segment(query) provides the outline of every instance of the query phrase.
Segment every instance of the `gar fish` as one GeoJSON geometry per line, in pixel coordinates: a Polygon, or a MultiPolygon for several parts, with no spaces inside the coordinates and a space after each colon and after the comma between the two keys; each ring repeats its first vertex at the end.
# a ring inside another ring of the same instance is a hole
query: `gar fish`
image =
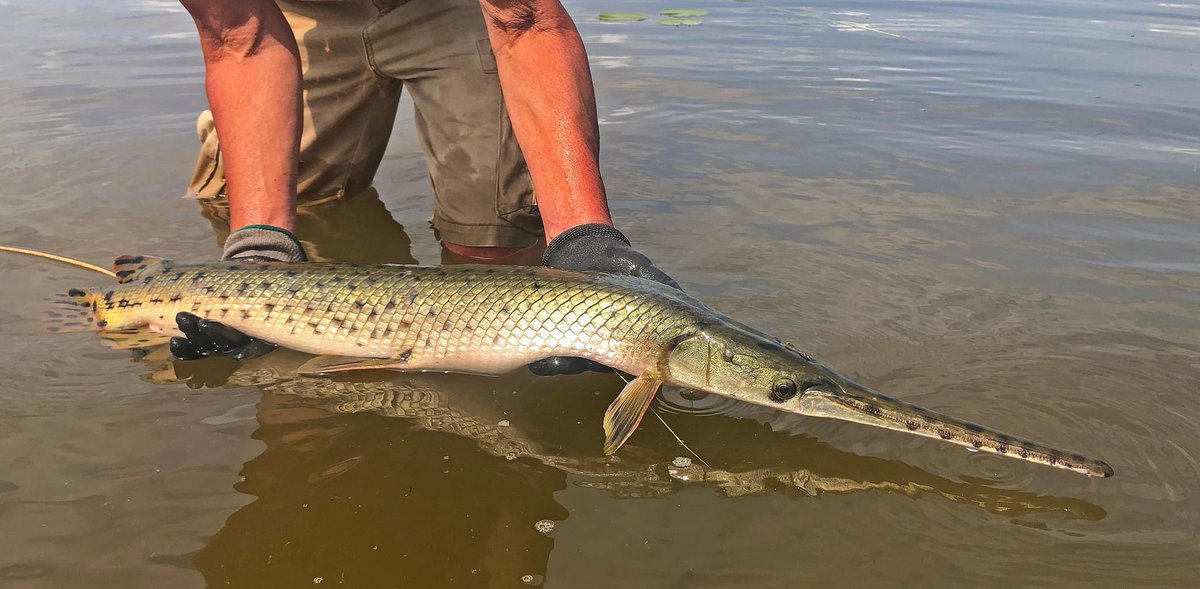
{"type": "Polygon", "coordinates": [[[543,268],[504,266],[361,266],[327,263],[292,264],[261,262],[177,263],[148,256],[121,256],[113,264],[120,284],[114,288],[70,289],[44,317],[50,331],[96,329],[116,347],[146,347],[178,333],[174,317],[183,310],[227,325],[253,337],[319,356],[299,367],[303,376],[372,369],[500,374],[550,356],[584,357],[634,376],[606,411],[604,453],[614,454],[636,429],[659,389],[669,383],[802,415],[833,418],[944,440],[958,445],[1095,476],[1112,477],[1113,470],[1107,463],[1017,438],[933,412],[875,392],[840,375],[794,346],[729,318],[680,291],[641,278],[543,268]]]}

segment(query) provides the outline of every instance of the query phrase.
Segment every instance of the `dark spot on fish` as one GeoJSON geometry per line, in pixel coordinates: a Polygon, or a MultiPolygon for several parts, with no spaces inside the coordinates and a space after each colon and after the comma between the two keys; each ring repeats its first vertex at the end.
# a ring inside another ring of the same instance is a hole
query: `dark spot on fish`
{"type": "Polygon", "coordinates": [[[878,407],[874,405],[868,404],[863,406],[863,411],[873,416],[878,417],[882,415],[882,410],[878,407]]]}
{"type": "Polygon", "coordinates": [[[329,321],[331,322],[330,323],[331,327],[339,327],[339,328],[343,325],[344,321],[341,319],[334,318],[329,321]]]}
{"type": "Polygon", "coordinates": [[[385,306],[384,309],[388,311],[389,311],[395,308],[396,304],[392,301],[388,301],[385,306]]]}
{"type": "Polygon", "coordinates": [[[108,323],[106,320],[100,320],[96,323],[98,327],[103,328],[107,327],[108,323]]]}
{"type": "Polygon", "coordinates": [[[947,430],[938,430],[938,435],[941,439],[946,440],[951,440],[952,436],[951,432],[947,430]]]}
{"type": "Polygon", "coordinates": [[[911,431],[914,431],[918,429],[920,424],[917,421],[909,420],[905,422],[906,428],[911,431]]]}
{"type": "Polygon", "coordinates": [[[296,294],[301,290],[297,287],[293,286],[288,288],[287,291],[288,292],[292,294],[296,294]]]}
{"type": "Polygon", "coordinates": [[[540,290],[543,286],[543,284],[536,281],[532,283],[531,288],[535,290],[540,290]]]}
{"type": "Polygon", "coordinates": [[[83,289],[73,288],[68,291],[68,295],[75,297],[85,296],[87,294],[83,289]]]}
{"type": "Polygon", "coordinates": [[[315,283],[314,287],[317,289],[323,289],[326,287],[326,283],[321,281],[319,281],[315,283]]]}
{"type": "Polygon", "coordinates": [[[427,312],[427,316],[429,316],[431,317],[435,315],[435,310],[432,308],[430,308],[427,312]]]}
{"type": "Polygon", "coordinates": [[[364,343],[360,342],[356,342],[356,346],[359,347],[364,347],[365,345],[364,343]]]}
{"type": "Polygon", "coordinates": [[[1023,448],[1022,448],[1017,451],[1018,455],[1022,458],[1028,458],[1030,453],[1029,449],[1023,448]]]}
{"type": "Polygon", "coordinates": [[[975,439],[971,441],[972,446],[977,449],[982,447],[983,445],[983,441],[978,439],[975,439]]]}
{"type": "Polygon", "coordinates": [[[244,292],[250,288],[250,284],[247,282],[242,282],[238,288],[238,292],[244,292]]]}
{"type": "Polygon", "coordinates": [[[506,313],[511,313],[511,308],[509,305],[505,304],[502,308],[502,312],[508,314],[506,313]]]}
{"type": "Polygon", "coordinates": [[[289,269],[285,271],[285,275],[288,277],[294,277],[298,275],[297,271],[289,269]]]}
{"type": "Polygon", "coordinates": [[[91,302],[91,308],[94,313],[97,310],[98,306],[97,301],[93,300],[91,302]]]}
{"type": "Polygon", "coordinates": [[[142,279],[142,281],[143,285],[147,285],[151,283],[153,278],[152,276],[148,276],[142,279]]]}
{"type": "Polygon", "coordinates": [[[266,289],[272,288],[273,285],[274,284],[268,281],[263,281],[260,283],[260,287],[266,289]]]}
{"type": "Polygon", "coordinates": [[[332,277],[330,281],[332,284],[336,284],[342,282],[343,278],[337,276],[333,277],[332,277]]]}
{"type": "Polygon", "coordinates": [[[177,302],[183,299],[182,295],[178,294],[174,294],[169,300],[169,302],[177,302]]]}
{"type": "Polygon", "coordinates": [[[144,256],[139,255],[135,256],[126,257],[123,261],[123,263],[139,264],[145,261],[144,256]]]}
{"type": "Polygon", "coordinates": [[[1076,466],[1070,462],[1064,462],[1063,465],[1064,467],[1069,468],[1073,468],[1076,466]]]}
{"type": "Polygon", "coordinates": [[[154,304],[158,304],[163,302],[163,299],[157,298],[158,297],[150,299],[150,302],[154,304]]]}
{"type": "Polygon", "coordinates": [[[106,302],[111,301],[114,294],[114,291],[106,291],[103,298],[106,302]]]}
{"type": "Polygon", "coordinates": [[[294,322],[294,317],[290,316],[285,319],[285,326],[294,322]]]}
{"type": "Polygon", "coordinates": [[[443,323],[442,327],[442,331],[449,331],[452,327],[452,322],[448,320],[447,320],[443,323]]]}
{"type": "Polygon", "coordinates": [[[1004,444],[1001,444],[996,447],[996,451],[1001,454],[1007,454],[1009,450],[1008,446],[1004,444]]]}
{"type": "Polygon", "coordinates": [[[276,306],[274,303],[264,303],[263,306],[265,310],[268,315],[273,312],[276,306]]]}
{"type": "Polygon", "coordinates": [[[241,318],[244,320],[248,320],[250,316],[250,312],[247,310],[242,310],[241,313],[241,318]]]}
{"type": "Polygon", "coordinates": [[[397,359],[402,362],[408,362],[411,357],[412,353],[412,349],[408,349],[400,354],[397,359]]]}
{"type": "Polygon", "coordinates": [[[177,272],[172,279],[172,281],[178,281],[182,279],[182,277],[186,274],[183,272],[177,272]]]}
{"type": "Polygon", "coordinates": [[[357,310],[361,310],[365,305],[365,301],[358,300],[353,303],[353,307],[357,310]]]}
{"type": "Polygon", "coordinates": [[[385,328],[384,332],[384,336],[388,336],[392,334],[395,331],[393,327],[389,326],[385,328]]]}

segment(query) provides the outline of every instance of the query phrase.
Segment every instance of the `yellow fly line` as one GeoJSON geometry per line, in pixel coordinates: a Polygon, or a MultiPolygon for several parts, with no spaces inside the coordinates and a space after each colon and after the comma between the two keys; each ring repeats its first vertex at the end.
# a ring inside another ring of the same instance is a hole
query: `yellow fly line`
{"type": "Polygon", "coordinates": [[[116,274],[114,272],[86,262],[70,258],[35,250],[11,246],[0,245],[0,251],[5,251],[20,254],[43,258],[70,265],[98,272],[109,276],[115,278],[116,274]]]}

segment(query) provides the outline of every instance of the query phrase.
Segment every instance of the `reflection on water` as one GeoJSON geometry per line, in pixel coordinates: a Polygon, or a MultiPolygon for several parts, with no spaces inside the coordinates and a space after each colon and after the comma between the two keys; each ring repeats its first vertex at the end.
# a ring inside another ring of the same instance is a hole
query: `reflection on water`
{"type": "MultiPolygon", "coordinates": [[[[507,584],[527,574],[543,575],[555,540],[534,529],[538,520],[567,520],[569,513],[553,496],[570,481],[579,487],[603,490],[624,498],[658,498],[696,486],[711,486],[730,497],[779,492],[796,498],[875,491],[918,497],[930,495],[1044,528],[1045,521],[1018,519],[1043,513],[1093,521],[1105,518],[1105,510],[1087,501],[998,488],[982,480],[953,481],[907,465],[834,450],[808,437],[766,433],[726,419],[706,424],[726,431],[725,440],[744,457],[733,471],[674,460],[662,453],[672,446],[661,432],[643,432],[643,446],[614,459],[597,456],[599,416],[620,385],[614,380],[580,401],[578,392],[530,382],[528,377],[512,376],[487,384],[473,378],[376,375],[377,380],[336,380],[295,377],[295,370],[310,356],[283,350],[235,367],[226,362],[174,363],[161,348],[142,359],[150,366],[145,378],[160,385],[184,380],[192,386],[256,387],[264,392],[253,416],[259,425],[253,437],[267,444],[263,453],[245,464],[237,490],[256,499],[236,512],[197,555],[196,564],[211,585],[271,586],[301,583],[323,575],[349,584],[399,582],[429,585],[462,583],[507,584]],[[532,435],[521,424],[539,420],[548,404],[559,410],[558,418],[593,434],[566,448],[549,426],[532,435]],[[357,412],[404,418],[403,425],[365,418],[357,412]],[[521,389],[521,400],[498,391],[521,389]]],[[[732,462],[727,453],[704,451],[707,458],[720,465],[732,462]]]]}
{"type": "MultiPolygon", "coordinates": [[[[34,321],[43,296],[96,278],[23,258],[0,259],[0,585],[17,587],[176,586],[515,586],[527,575],[548,586],[929,586],[969,579],[973,586],[1193,586],[1200,573],[1200,434],[1199,193],[1196,186],[1200,62],[1194,60],[1195,6],[1155,2],[859,3],[697,0],[710,14],[695,28],[595,21],[600,9],[654,13],[663,6],[644,0],[622,0],[603,7],[572,3],[596,73],[609,194],[620,225],[692,294],[743,321],[797,342],[866,385],[933,409],[1111,461],[1119,475],[1101,482],[853,424],[789,416],[683,391],[668,391],[654,407],[675,433],[651,417],[616,458],[601,457],[600,416],[621,385],[613,374],[555,378],[370,375],[350,380],[295,379],[299,355],[281,351],[244,366],[216,361],[172,365],[159,349],[136,362],[85,337],[48,337],[34,321]]],[[[222,208],[179,199],[197,149],[192,125],[204,103],[193,26],[174,2],[0,2],[6,34],[0,41],[0,240],[100,262],[128,251],[188,260],[215,257],[228,226],[222,208]]],[[[374,191],[301,213],[299,233],[314,256],[351,261],[439,263],[443,254],[427,227],[432,207],[423,162],[404,106],[374,191]]]]}

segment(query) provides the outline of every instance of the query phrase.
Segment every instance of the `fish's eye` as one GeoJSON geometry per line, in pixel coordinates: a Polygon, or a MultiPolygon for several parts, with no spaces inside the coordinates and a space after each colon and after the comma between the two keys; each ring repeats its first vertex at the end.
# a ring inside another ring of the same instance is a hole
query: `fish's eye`
{"type": "Polygon", "coordinates": [[[797,384],[792,380],[787,378],[778,380],[772,385],[772,389],[770,397],[774,402],[784,402],[794,397],[797,393],[797,384]]]}

